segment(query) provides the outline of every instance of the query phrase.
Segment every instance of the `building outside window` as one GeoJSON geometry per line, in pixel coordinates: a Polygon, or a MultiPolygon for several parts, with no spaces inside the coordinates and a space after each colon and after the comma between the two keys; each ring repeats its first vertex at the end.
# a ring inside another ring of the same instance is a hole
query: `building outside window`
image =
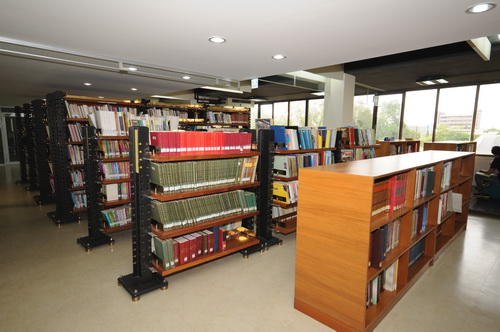
{"type": "MultiPolygon", "coordinates": [[[[434,128],[434,118],[436,105],[437,89],[428,90],[410,91],[406,93],[403,122],[404,120],[402,138],[411,138],[422,141],[420,142],[432,142],[432,135],[434,128]]],[[[420,144],[421,150],[424,144],[420,144]]]]}
{"type": "Polygon", "coordinates": [[[435,141],[469,141],[471,135],[472,123],[476,90],[476,86],[458,87],[441,89],[440,93],[436,126],[435,141]]]}

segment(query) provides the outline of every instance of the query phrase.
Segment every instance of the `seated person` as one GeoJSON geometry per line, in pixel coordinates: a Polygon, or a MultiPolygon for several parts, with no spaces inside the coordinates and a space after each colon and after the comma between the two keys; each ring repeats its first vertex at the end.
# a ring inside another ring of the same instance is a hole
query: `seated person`
{"type": "Polygon", "coordinates": [[[475,178],[477,191],[477,195],[481,197],[487,197],[489,196],[487,188],[493,183],[499,183],[500,161],[500,146],[494,146],[491,151],[495,158],[491,163],[489,170],[481,170],[475,174],[475,178]]]}

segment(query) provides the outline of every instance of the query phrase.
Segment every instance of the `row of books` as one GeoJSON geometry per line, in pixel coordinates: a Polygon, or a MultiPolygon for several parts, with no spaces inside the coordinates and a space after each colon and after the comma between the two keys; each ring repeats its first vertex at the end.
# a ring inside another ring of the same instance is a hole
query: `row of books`
{"type": "Polygon", "coordinates": [[[399,261],[397,260],[368,283],[366,295],[366,307],[373,305],[377,305],[379,302],[381,292],[386,291],[393,291],[397,290],[398,270],[399,265],[399,261]]]}
{"type": "Polygon", "coordinates": [[[73,187],[80,187],[84,186],[85,182],[84,177],[84,172],[81,170],[72,170],[71,172],[70,170],[70,175],[73,187]]]}
{"type": "Polygon", "coordinates": [[[126,112],[136,114],[137,110],[135,107],[120,106],[116,105],[108,104],[90,105],[86,104],[78,104],[65,101],[66,104],[67,114],[69,118],[87,118],[89,115],[98,111],[126,112]]]}
{"type": "Polygon", "coordinates": [[[390,222],[382,227],[375,230],[370,234],[370,259],[369,266],[377,269],[381,269],[382,263],[386,259],[386,255],[399,245],[400,239],[400,232],[401,222],[399,218],[390,222]]]}
{"type": "Polygon", "coordinates": [[[244,237],[255,236],[255,233],[243,227],[241,227],[227,229],[223,227],[216,226],[201,231],[195,232],[174,238],[165,239],[161,239],[155,235],[152,236],[152,244],[151,246],[153,254],[158,258],[158,263],[162,268],[166,270],[183,265],[196,260],[225,250],[228,242],[244,237]]]}
{"type": "Polygon", "coordinates": [[[102,136],[124,136],[128,135],[129,122],[128,120],[132,114],[130,114],[127,112],[118,112],[99,110],[101,111],[96,111],[88,115],[91,124],[95,126],[98,130],[99,129],[102,136]]]}
{"type": "Polygon", "coordinates": [[[274,156],[273,171],[273,175],[285,178],[297,177],[299,168],[307,167],[318,166],[320,162],[320,157],[319,153],[306,153],[302,154],[280,155],[279,154],[274,156]]]}
{"type": "Polygon", "coordinates": [[[104,158],[120,158],[129,157],[129,141],[125,140],[98,140],[97,142],[98,146],[98,150],[103,154],[104,158]]]}
{"type": "Polygon", "coordinates": [[[162,193],[173,193],[197,190],[223,186],[251,183],[255,182],[257,167],[259,156],[251,156],[253,157],[194,161],[159,163],[155,162],[151,162],[151,168],[150,175],[151,183],[155,184],[162,193]]]}
{"type": "Polygon", "coordinates": [[[411,247],[409,251],[409,260],[408,267],[410,268],[424,256],[425,247],[426,241],[426,237],[424,237],[424,238],[411,247]]]}
{"type": "Polygon", "coordinates": [[[286,207],[286,208],[275,205],[273,205],[272,208],[272,218],[275,218],[290,214],[298,212],[297,211],[297,206],[290,207],[286,207]]]}
{"type": "Polygon", "coordinates": [[[463,197],[461,193],[456,193],[448,191],[440,195],[438,209],[437,224],[441,224],[442,220],[444,219],[448,212],[453,212],[462,213],[462,201],[463,197]]]}
{"type": "Polygon", "coordinates": [[[160,202],[156,200],[152,200],[151,206],[152,214],[152,219],[159,223],[163,231],[184,227],[217,219],[232,215],[240,214],[257,211],[257,203],[255,193],[241,190],[240,190],[180,200],[164,202],[160,202]]]}
{"type": "Polygon", "coordinates": [[[378,181],[374,185],[372,203],[372,216],[374,216],[384,212],[394,213],[403,209],[406,203],[406,191],[408,179],[408,173],[402,173],[393,176],[387,180],[378,181]]]}
{"type": "Polygon", "coordinates": [[[126,179],[130,178],[130,162],[126,161],[121,162],[112,162],[100,163],[100,170],[103,175],[104,180],[111,180],[126,179]]]}
{"type": "MultiPolygon", "coordinates": [[[[128,120],[128,127],[133,126],[146,126],[151,131],[162,131],[179,130],[179,124],[182,119],[178,116],[169,115],[163,116],[153,116],[146,114],[142,114],[137,116],[130,116],[128,120]]],[[[199,120],[203,122],[203,119],[199,120]]]]}
{"type": "Polygon", "coordinates": [[[434,193],[434,188],[435,176],[434,165],[426,168],[416,170],[416,175],[415,188],[414,199],[416,200],[423,197],[431,197],[434,193]]]}
{"type": "Polygon", "coordinates": [[[452,163],[451,161],[443,164],[442,174],[440,187],[442,191],[443,190],[451,184],[452,163]]]}
{"type": "MultiPolygon", "coordinates": [[[[189,114],[187,110],[171,109],[173,108],[163,107],[151,107],[147,109],[147,112],[150,117],[160,117],[165,118],[170,116],[177,117],[183,119],[189,118],[189,114]]],[[[197,118],[196,115],[195,118],[197,118]]]]}
{"type": "Polygon", "coordinates": [[[425,233],[428,220],[428,203],[424,203],[426,204],[420,205],[416,210],[415,208],[412,212],[411,231],[410,236],[412,239],[418,235],[425,233]]]}
{"type": "Polygon", "coordinates": [[[74,142],[79,142],[83,141],[82,131],[82,127],[81,123],[68,123],[67,125],[70,136],[70,140],[74,142]]]}
{"type": "Polygon", "coordinates": [[[270,127],[274,132],[276,148],[286,150],[299,150],[311,149],[334,148],[336,140],[336,131],[333,129],[328,129],[325,127],[306,127],[288,128],[284,126],[276,125],[271,125],[270,127]]]}
{"type": "Polygon", "coordinates": [[[150,132],[150,144],[156,147],[156,151],[158,155],[170,156],[181,155],[194,155],[217,154],[230,153],[249,152],[251,148],[252,138],[250,133],[207,132],[150,132]]]}
{"type": "Polygon", "coordinates": [[[74,209],[82,209],[87,207],[87,197],[85,191],[86,190],[80,190],[76,191],[72,191],[70,192],[74,207],[74,209]]]}
{"type": "Polygon", "coordinates": [[[131,223],[132,209],[131,205],[123,205],[123,206],[111,208],[109,209],[101,210],[101,214],[106,224],[109,228],[113,228],[125,225],[131,223]]]}
{"type": "Polygon", "coordinates": [[[292,204],[297,202],[298,198],[298,180],[292,181],[273,181],[273,188],[272,199],[277,202],[285,204],[292,204]]]}
{"type": "Polygon", "coordinates": [[[353,125],[348,127],[343,127],[337,128],[337,131],[341,133],[339,135],[340,139],[342,148],[349,148],[357,146],[375,145],[375,137],[373,129],[359,129],[353,125]]]}
{"type": "Polygon", "coordinates": [[[376,157],[375,149],[372,146],[368,148],[342,149],[341,152],[341,162],[345,162],[350,161],[366,159],[371,159],[376,157]]]}
{"type": "Polygon", "coordinates": [[[235,113],[228,113],[220,112],[206,111],[206,118],[208,123],[225,124],[239,124],[244,125],[248,124],[249,119],[249,115],[247,112],[235,113]]]}
{"type": "Polygon", "coordinates": [[[70,158],[71,164],[72,165],[77,165],[84,164],[84,158],[83,147],[78,145],[68,145],[68,150],[70,158]]]}
{"type": "Polygon", "coordinates": [[[126,200],[131,198],[131,182],[124,182],[122,183],[104,184],[102,188],[102,192],[107,202],[111,201],[126,200]]]}

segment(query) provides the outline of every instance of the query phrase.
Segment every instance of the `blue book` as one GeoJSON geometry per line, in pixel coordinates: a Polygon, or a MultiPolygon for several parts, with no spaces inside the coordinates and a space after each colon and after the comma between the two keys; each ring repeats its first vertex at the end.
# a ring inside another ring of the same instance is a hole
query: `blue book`
{"type": "Polygon", "coordinates": [[[270,128],[271,129],[274,131],[274,139],[275,143],[281,143],[286,146],[287,141],[286,134],[286,130],[285,126],[277,125],[271,125],[270,128]]]}

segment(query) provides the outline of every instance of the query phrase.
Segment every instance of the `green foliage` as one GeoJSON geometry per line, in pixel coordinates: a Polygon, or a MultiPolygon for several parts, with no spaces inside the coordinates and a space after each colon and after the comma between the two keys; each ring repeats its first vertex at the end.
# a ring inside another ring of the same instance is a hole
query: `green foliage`
{"type": "Polygon", "coordinates": [[[372,110],[365,106],[355,105],[354,108],[354,124],[360,129],[368,129],[372,128],[372,119],[373,117],[372,110]]]}
{"type": "Polygon", "coordinates": [[[400,117],[401,105],[399,101],[389,101],[391,102],[383,103],[379,109],[377,123],[376,134],[376,138],[381,140],[387,137],[392,137],[399,138],[399,125],[400,117]]]}
{"type": "Polygon", "coordinates": [[[462,127],[452,127],[448,125],[442,124],[441,124],[437,126],[436,131],[435,141],[450,141],[448,140],[457,141],[468,141],[470,138],[470,133],[462,130],[466,130],[462,127]]]}

